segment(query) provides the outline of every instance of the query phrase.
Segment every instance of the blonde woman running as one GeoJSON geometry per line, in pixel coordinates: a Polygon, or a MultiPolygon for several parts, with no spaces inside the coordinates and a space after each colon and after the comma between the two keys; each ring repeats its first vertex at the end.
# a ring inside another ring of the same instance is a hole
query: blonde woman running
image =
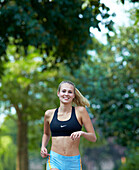
{"type": "Polygon", "coordinates": [[[60,102],[60,104],[59,108],[55,109],[48,110],[45,112],[44,121],[44,133],[42,138],[41,155],[44,158],[48,156],[47,165],[47,170],[81,170],[82,168],[80,155],[79,151],[79,147],[80,137],[82,136],[88,140],[89,141],[96,142],[96,137],[93,126],[87,111],[86,110],[85,106],[90,106],[89,102],[88,101],[79,91],[72,82],[68,81],[62,81],[59,86],[58,89],[57,94],[59,98],[60,102]],[[50,154],[48,154],[46,146],[47,146],[51,133],[52,135],[52,144],[50,154]],[[81,130],[83,125],[84,125],[87,132],[85,132],[81,130]],[[76,107],[71,106],[73,103],[77,105],[76,107]]]}

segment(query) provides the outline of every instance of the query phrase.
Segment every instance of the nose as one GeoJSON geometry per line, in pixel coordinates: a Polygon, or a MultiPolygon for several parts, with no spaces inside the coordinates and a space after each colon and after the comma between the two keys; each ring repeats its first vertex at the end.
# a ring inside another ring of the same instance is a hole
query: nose
{"type": "Polygon", "coordinates": [[[68,92],[66,92],[65,95],[68,95],[68,92]]]}

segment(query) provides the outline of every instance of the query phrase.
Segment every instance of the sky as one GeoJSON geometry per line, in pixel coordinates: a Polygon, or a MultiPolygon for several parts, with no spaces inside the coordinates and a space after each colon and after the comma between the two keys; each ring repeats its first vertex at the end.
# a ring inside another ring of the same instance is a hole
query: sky
{"type": "MultiPolygon", "coordinates": [[[[126,11],[130,9],[133,5],[127,0],[125,0],[125,4],[124,5],[119,1],[121,0],[102,0],[100,1],[106,5],[106,6],[110,8],[109,14],[115,13],[117,15],[111,19],[113,20],[115,24],[114,23],[114,27],[118,29],[118,26],[128,26],[129,24],[129,13],[127,12],[126,11]]],[[[95,35],[95,39],[96,38],[102,42],[102,43],[106,44],[107,40],[106,42],[106,35],[105,35],[108,31],[104,26],[100,25],[99,25],[101,29],[101,32],[98,31],[96,27],[96,29],[92,28],[91,27],[90,32],[91,32],[95,35]]]]}
{"type": "Polygon", "coordinates": [[[110,12],[112,13],[115,12],[116,14],[116,18],[115,16],[113,20],[115,23],[115,25],[120,25],[120,26],[124,25],[128,26],[129,21],[128,19],[129,15],[127,11],[126,13],[126,10],[129,10],[132,6],[131,2],[130,4],[128,0],[125,0],[125,4],[123,5],[120,1],[122,0],[101,0],[101,2],[102,2],[107,6],[110,8],[110,12]]]}
{"type": "MultiPolygon", "coordinates": [[[[102,0],[100,1],[104,3],[104,4],[110,8],[109,14],[110,12],[110,14],[115,13],[116,15],[117,16],[113,18],[113,20],[115,24],[115,28],[118,28],[118,26],[122,26],[123,25],[128,26],[129,22],[129,16],[127,12],[126,14],[126,10],[129,10],[132,6],[132,4],[127,1],[129,0],[125,0],[125,4],[123,6],[123,4],[119,2],[119,3],[116,2],[121,0],[102,0]]],[[[105,33],[106,35],[107,31],[103,26],[100,26],[101,30],[101,31],[100,33],[97,29],[91,28],[90,27],[90,32],[92,32],[98,40],[102,41],[105,45],[106,41],[106,38],[105,33]]],[[[1,113],[0,114],[0,125],[1,125],[4,119],[5,115],[1,113]]]]}

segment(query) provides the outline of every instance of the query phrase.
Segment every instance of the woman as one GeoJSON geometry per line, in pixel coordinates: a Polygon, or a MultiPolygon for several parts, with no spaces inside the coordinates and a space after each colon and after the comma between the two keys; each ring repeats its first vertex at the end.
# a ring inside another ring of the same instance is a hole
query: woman
{"type": "Polygon", "coordinates": [[[79,150],[79,146],[80,138],[82,136],[88,140],[94,142],[96,141],[96,137],[93,126],[87,111],[86,112],[85,106],[90,106],[89,102],[88,101],[77,89],[73,83],[69,81],[62,81],[59,86],[58,89],[57,94],[59,98],[60,102],[60,107],[56,109],[47,110],[45,113],[44,120],[44,133],[42,139],[41,156],[44,158],[48,156],[47,166],[47,170],[82,170],[81,161],[79,150]],[[51,151],[49,155],[46,148],[46,147],[50,138],[50,134],[52,134],[52,142],[51,151]],[[83,125],[84,125],[87,132],[81,131],[81,129],[83,125]],[[78,106],[74,107],[71,105],[74,104],[78,106]]]}

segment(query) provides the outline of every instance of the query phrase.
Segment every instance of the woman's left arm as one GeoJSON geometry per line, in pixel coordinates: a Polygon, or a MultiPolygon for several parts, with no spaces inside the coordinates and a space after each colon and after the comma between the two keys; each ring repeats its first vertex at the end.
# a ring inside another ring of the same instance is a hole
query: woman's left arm
{"type": "Polygon", "coordinates": [[[92,142],[96,142],[96,138],[97,140],[95,133],[91,120],[87,111],[85,107],[78,107],[81,117],[83,125],[84,125],[87,132],[81,131],[75,132],[71,134],[71,138],[74,140],[81,138],[79,137],[82,136],[87,139],[87,140],[92,142]]]}

